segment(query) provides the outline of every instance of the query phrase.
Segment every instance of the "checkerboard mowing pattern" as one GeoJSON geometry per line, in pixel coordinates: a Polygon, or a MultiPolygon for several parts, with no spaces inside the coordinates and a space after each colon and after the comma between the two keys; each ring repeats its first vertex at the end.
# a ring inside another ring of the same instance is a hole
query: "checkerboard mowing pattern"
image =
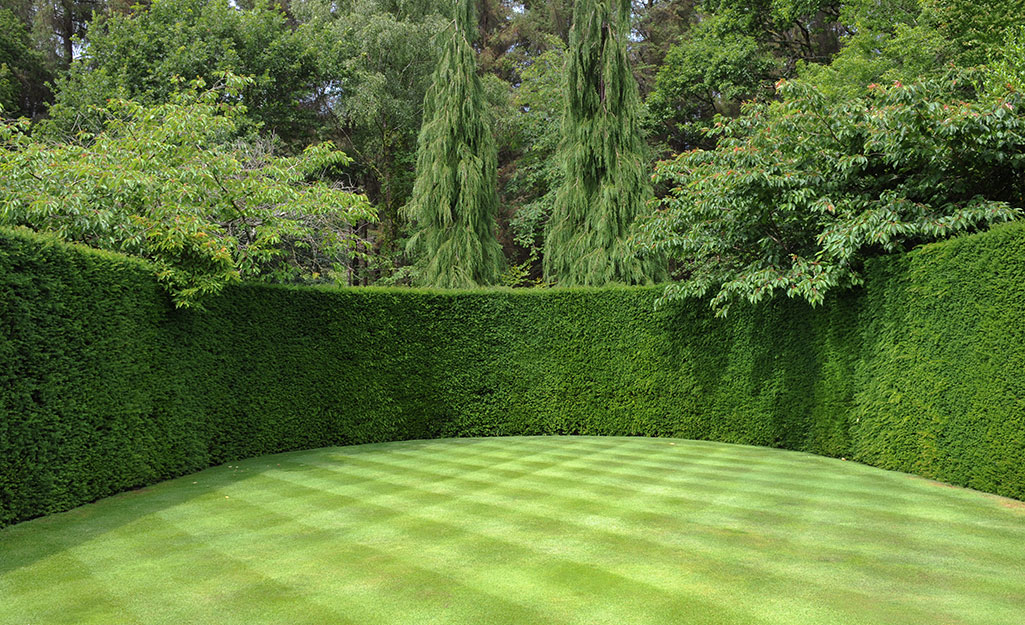
{"type": "Polygon", "coordinates": [[[771,449],[671,439],[575,437],[526,437],[399,442],[288,453],[233,463],[0,530],[0,625],[112,624],[325,625],[506,624],[700,624],[1019,625],[1025,621],[1025,504],[840,460],[771,449]]]}

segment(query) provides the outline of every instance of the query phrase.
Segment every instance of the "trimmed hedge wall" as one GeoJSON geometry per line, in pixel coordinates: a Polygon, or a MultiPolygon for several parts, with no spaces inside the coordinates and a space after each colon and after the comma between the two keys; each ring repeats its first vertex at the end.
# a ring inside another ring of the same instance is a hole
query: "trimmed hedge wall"
{"type": "Polygon", "coordinates": [[[0,526],[69,508],[107,495],[243,457],[321,446],[431,437],[551,434],[675,436],[790,448],[859,461],[1025,499],[1025,226],[1014,224],[869,263],[866,286],[815,310],[792,300],[733,310],[728,320],[716,320],[700,302],[652,310],[658,288],[449,292],[408,290],[288,288],[246,284],[230,288],[203,311],[174,311],[144,263],[18,231],[0,230],[0,526]]]}

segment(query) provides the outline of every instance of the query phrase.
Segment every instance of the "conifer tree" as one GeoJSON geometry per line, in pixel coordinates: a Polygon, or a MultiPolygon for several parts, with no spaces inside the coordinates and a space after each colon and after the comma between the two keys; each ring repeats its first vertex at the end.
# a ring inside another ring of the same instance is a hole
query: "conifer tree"
{"type": "Polygon", "coordinates": [[[567,286],[618,283],[635,284],[649,282],[660,275],[653,260],[639,260],[628,240],[629,228],[650,197],[646,152],[639,126],[640,96],[628,63],[626,43],[629,32],[631,2],[627,0],[576,0],[564,86],[565,107],[559,156],[565,176],[556,196],[546,235],[544,264],[545,280],[567,286]]]}
{"type": "Polygon", "coordinates": [[[417,282],[422,285],[446,288],[469,288],[493,284],[498,281],[504,266],[503,251],[495,236],[495,220],[498,208],[496,172],[497,158],[490,113],[476,69],[474,52],[470,44],[477,31],[474,0],[459,0],[453,25],[446,33],[440,60],[425,98],[423,123],[418,140],[417,174],[411,199],[403,210],[413,224],[407,250],[419,258],[417,282]]]}

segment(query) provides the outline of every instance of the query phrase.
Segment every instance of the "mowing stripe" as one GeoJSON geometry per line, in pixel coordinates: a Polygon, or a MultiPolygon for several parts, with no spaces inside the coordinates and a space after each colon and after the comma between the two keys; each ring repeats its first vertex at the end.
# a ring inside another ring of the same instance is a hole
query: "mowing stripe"
{"type": "MultiPolygon", "coordinates": [[[[599,501],[586,500],[585,503],[594,505],[583,510],[579,507],[580,499],[562,495],[558,501],[530,520],[520,524],[525,526],[534,527],[545,524],[546,520],[557,518],[564,524],[571,525],[571,519],[583,514],[594,514],[598,512],[597,506],[607,505],[599,501]]],[[[396,486],[405,487],[409,489],[419,489],[415,484],[430,482],[430,477],[446,478],[445,475],[434,473],[425,469],[414,469],[407,466],[395,467],[385,463],[374,463],[361,459],[360,466],[381,466],[385,469],[398,468],[392,475],[417,475],[421,478],[412,483],[388,481],[384,479],[378,480],[390,490],[394,490],[396,486]]],[[[523,510],[506,507],[501,503],[478,501],[479,506],[491,504],[492,509],[486,511],[492,516],[506,518],[527,515],[523,510]]],[[[419,493],[412,497],[407,497],[391,504],[406,509],[423,510],[417,506],[425,503],[425,493],[419,493]]],[[[367,488],[366,499],[373,499],[379,502],[384,499],[393,500],[393,496],[389,495],[380,499],[374,499],[374,493],[379,491],[366,483],[362,483],[363,487],[367,488]]],[[[920,586],[924,593],[933,588],[936,580],[932,579],[924,579],[916,582],[915,587],[920,586]]],[[[749,564],[750,554],[745,551],[734,558],[735,562],[749,564]]],[[[647,544],[646,548],[654,550],[665,550],[666,544],[647,544]]],[[[644,543],[644,539],[629,534],[625,536],[635,543],[644,543]]],[[[489,482],[465,480],[483,487],[491,486],[489,482]]],[[[820,575],[817,571],[814,577],[805,580],[806,584],[814,585],[815,578],[820,575]]],[[[875,572],[876,576],[882,575],[887,569],[880,566],[875,572]]],[[[335,481],[325,480],[325,488],[333,488],[335,481]]],[[[922,600],[930,605],[936,600],[930,596],[922,600]]],[[[432,458],[431,462],[445,462],[444,458],[432,458]]],[[[534,490],[533,494],[543,496],[544,491],[534,490]]],[[[587,526],[579,526],[584,531],[595,529],[587,526]]],[[[448,476],[449,480],[461,479],[448,476]]],[[[768,554],[755,554],[763,557],[768,554]]],[[[719,552],[720,557],[725,552],[719,552]]],[[[828,548],[827,543],[822,546],[828,548]]],[[[715,527],[709,524],[708,528],[715,527]]],[[[899,536],[893,533],[892,537],[899,536]]],[[[840,558],[831,558],[835,561],[840,558]]]]}
{"type": "Polygon", "coordinates": [[[943,488],[907,476],[792,452],[665,439],[556,437],[410,441],[274,455],[225,466],[0,531],[0,625],[33,623],[256,624],[548,624],[867,625],[1021,625],[1025,611],[1025,514],[972,491],[943,488]]]}

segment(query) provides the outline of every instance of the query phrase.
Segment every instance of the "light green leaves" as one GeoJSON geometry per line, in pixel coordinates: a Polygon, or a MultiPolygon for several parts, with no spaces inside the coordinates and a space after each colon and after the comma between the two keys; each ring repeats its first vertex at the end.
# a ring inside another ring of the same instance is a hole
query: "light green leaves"
{"type": "Polygon", "coordinates": [[[678,263],[680,283],[667,290],[662,300],[712,294],[711,305],[724,315],[734,300],[758,302],[777,293],[819,304],[829,290],[859,284],[863,258],[1021,217],[1025,198],[1025,124],[1019,96],[977,97],[965,75],[955,74],[942,80],[871,88],[867,97],[837,103],[811,86],[798,82],[781,84],[782,102],[750,105],[741,118],[719,121],[719,144],[715,150],[690,152],[658,165],[654,179],[672,189],[642,226],[638,244],[642,251],[667,254],[678,263]]]}
{"type": "Polygon", "coordinates": [[[239,108],[224,102],[246,82],[227,74],[223,90],[205,90],[201,80],[163,105],[145,106],[131,101],[113,100],[100,110],[104,126],[96,136],[83,134],[74,142],[48,143],[30,137],[25,121],[0,124],[0,223],[25,226],[56,233],[62,238],[150,259],[177,306],[192,306],[230,282],[245,279],[299,281],[334,272],[352,258],[358,244],[352,228],[361,220],[373,221],[377,216],[365,198],[329,182],[323,174],[351,161],[329,144],[314,145],[295,158],[275,156],[266,145],[235,140],[239,108]]]}

